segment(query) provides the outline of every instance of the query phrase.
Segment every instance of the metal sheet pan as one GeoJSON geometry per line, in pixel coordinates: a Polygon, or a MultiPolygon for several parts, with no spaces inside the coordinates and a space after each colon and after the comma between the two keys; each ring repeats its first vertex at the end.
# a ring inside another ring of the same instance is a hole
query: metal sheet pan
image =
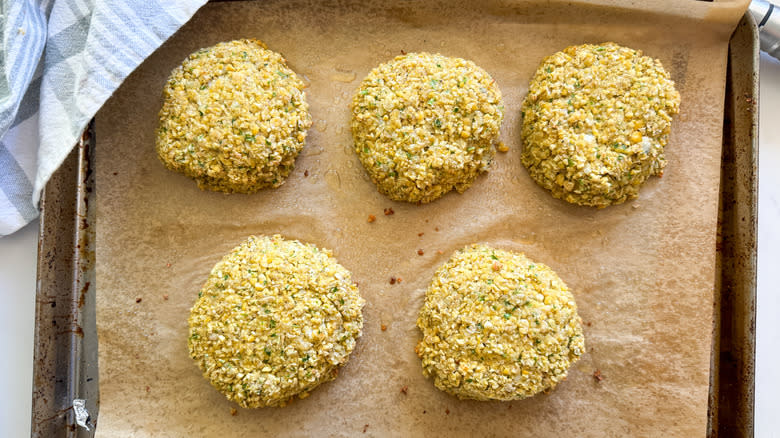
{"type": "Polygon", "coordinates": [[[85,429],[77,426],[72,408],[74,399],[86,399],[88,411],[96,417],[98,404],[97,334],[95,328],[94,209],[90,209],[94,195],[94,182],[91,169],[90,153],[94,145],[94,124],[90,124],[72,153],[46,186],[41,201],[41,211],[37,281],[31,437],[80,437],[93,435],[85,429]]]}
{"type": "Polygon", "coordinates": [[[751,16],[745,15],[730,40],[723,133],[723,146],[717,258],[719,277],[716,282],[720,299],[715,304],[715,332],[712,359],[708,435],[714,437],[752,437],[754,416],[755,336],[755,319],[757,258],[758,124],[758,76],[759,56],[757,27],[751,16]]]}
{"type": "MultiPolygon", "coordinates": [[[[90,437],[97,422],[99,403],[97,375],[97,337],[95,329],[94,238],[94,201],[95,188],[90,157],[96,143],[94,127],[90,124],[76,148],[45,188],[42,199],[38,266],[33,393],[32,437],[90,437]],[[77,425],[73,409],[73,399],[86,399],[91,432],[77,425]]],[[[758,38],[755,21],[747,14],[739,24],[730,43],[725,112],[719,222],[717,299],[713,310],[715,314],[714,339],[712,350],[708,437],[753,436],[757,208],[758,38]]]]}

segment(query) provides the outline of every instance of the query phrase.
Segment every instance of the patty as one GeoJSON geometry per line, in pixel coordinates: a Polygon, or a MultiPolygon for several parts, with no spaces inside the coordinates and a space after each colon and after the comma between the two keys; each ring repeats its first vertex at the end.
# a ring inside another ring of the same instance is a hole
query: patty
{"type": "Polygon", "coordinates": [[[267,49],[261,41],[244,39],[217,44],[193,53],[178,67],[173,70],[163,90],[164,103],[159,113],[156,147],[159,158],[167,168],[184,174],[196,180],[200,188],[223,192],[253,193],[263,188],[280,186],[293,169],[295,159],[303,147],[307,131],[312,124],[303,90],[305,85],[288,66],[280,54],[267,49]]]}
{"type": "Polygon", "coordinates": [[[363,301],[349,272],[334,259],[330,251],[276,235],[272,237],[250,237],[214,266],[191,311],[188,344],[190,355],[213,386],[231,400],[246,408],[284,406],[293,396],[304,398],[317,386],[336,377],[339,366],[346,363],[361,333],[363,301]]]}
{"type": "Polygon", "coordinates": [[[641,185],[652,175],[661,176],[666,163],[664,155],[673,115],[679,112],[680,96],[659,60],[644,55],[639,51],[608,42],[600,45],[587,44],[569,47],[544,59],[531,81],[522,109],[523,116],[522,137],[524,144],[521,159],[533,179],[557,198],[576,204],[601,208],[636,198],[641,185]]]}
{"type": "Polygon", "coordinates": [[[494,146],[498,138],[504,110],[499,89],[492,77],[471,61],[426,53],[410,53],[374,68],[362,82],[352,101],[352,128],[355,150],[365,169],[379,191],[393,200],[427,204],[454,189],[461,193],[472,185],[479,174],[488,170],[495,154],[494,146]]]}
{"type": "Polygon", "coordinates": [[[479,245],[471,245],[455,253],[436,273],[426,293],[426,297],[417,322],[423,336],[415,350],[422,360],[423,374],[433,379],[436,387],[462,399],[490,400],[513,400],[526,398],[554,387],[566,377],[568,368],[585,352],[584,338],[574,298],[562,280],[547,266],[533,262],[522,254],[479,245]]]}

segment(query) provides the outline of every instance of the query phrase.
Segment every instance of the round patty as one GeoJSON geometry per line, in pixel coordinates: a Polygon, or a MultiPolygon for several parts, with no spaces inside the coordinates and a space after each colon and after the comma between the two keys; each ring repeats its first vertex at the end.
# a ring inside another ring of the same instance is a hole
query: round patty
{"type": "Polygon", "coordinates": [[[193,53],[178,67],[173,70],[163,90],[164,103],[160,111],[156,147],[159,158],[166,167],[195,179],[201,189],[225,192],[253,193],[263,188],[280,186],[294,168],[294,161],[304,144],[307,129],[312,125],[303,91],[304,83],[287,67],[285,59],[279,54],[269,50],[259,41],[246,39],[221,43],[193,53]]]}
{"type": "Polygon", "coordinates": [[[380,192],[394,200],[422,203],[430,202],[454,189],[461,193],[472,185],[478,175],[488,170],[495,153],[494,145],[497,140],[503,115],[503,106],[499,89],[490,75],[470,61],[426,53],[411,53],[399,57],[372,70],[362,82],[352,102],[352,130],[356,152],[363,165],[380,192]]]}
{"type": "Polygon", "coordinates": [[[189,317],[189,352],[211,384],[229,399],[246,408],[284,405],[294,396],[305,397],[317,386],[336,377],[338,366],[346,363],[362,328],[362,308],[364,302],[351,278],[350,272],[336,262],[329,251],[276,235],[272,237],[250,237],[216,264],[202,289],[189,317]]]}
{"type": "Polygon", "coordinates": [[[473,245],[456,252],[449,261],[438,269],[426,293],[426,298],[417,323],[424,336],[415,349],[422,360],[423,375],[433,378],[436,387],[463,399],[489,400],[513,400],[526,398],[554,387],[566,377],[569,368],[585,350],[581,321],[572,295],[561,279],[547,266],[533,262],[522,254],[492,248],[482,245],[473,245]]]}
{"type": "Polygon", "coordinates": [[[639,51],[610,43],[598,45],[587,44],[569,47],[544,59],[530,83],[528,94],[522,106],[523,116],[522,137],[524,144],[521,159],[533,179],[557,198],[580,205],[600,207],[622,203],[637,196],[640,186],[651,175],[661,175],[666,164],[664,154],[673,115],[679,112],[680,96],[659,60],[645,56],[639,51]]]}

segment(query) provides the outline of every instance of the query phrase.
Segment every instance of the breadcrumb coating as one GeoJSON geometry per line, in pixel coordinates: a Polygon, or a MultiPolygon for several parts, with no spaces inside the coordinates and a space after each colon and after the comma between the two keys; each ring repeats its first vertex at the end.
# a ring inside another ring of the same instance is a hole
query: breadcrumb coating
{"type": "Polygon", "coordinates": [[[246,408],[284,405],[296,395],[303,398],[319,385],[336,377],[339,366],[347,362],[362,328],[362,307],[365,303],[351,279],[351,274],[334,259],[330,251],[276,235],[249,238],[216,264],[202,289],[189,317],[189,352],[211,384],[229,399],[246,408]]]}
{"type": "Polygon", "coordinates": [[[423,336],[416,349],[422,361],[423,375],[433,378],[436,387],[463,399],[490,400],[513,400],[526,398],[555,387],[567,374],[568,369],[585,352],[584,337],[574,298],[562,280],[547,266],[533,262],[522,254],[493,248],[483,245],[472,245],[454,253],[450,260],[438,269],[426,293],[426,298],[417,322],[423,336]]]}
{"type": "Polygon", "coordinates": [[[471,61],[426,53],[410,53],[396,58],[372,70],[359,87],[352,101],[352,129],[355,151],[378,190],[393,200],[427,204],[454,189],[461,193],[472,185],[479,174],[488,170],[493,158],[504,111],[499,89],[492,77],[471,61]]]}
{"type": "Polygon", "coordinates": [[[528,94],[522,106],[523,115],[522,136],[524,144],[521,159],[533,179],[557,198],[576,204],[601,208],[636,198],[641,186],[650,175],[661,176],[666,163],[664,155],[673,115],[679,112],[680,96],[660,61],[643,55],[640,51],[609,43],[598,45],[587,44],[569,47],[544,59],[530,83],[528,94]]]}
{"type": "Polygon", "coordinates": [[[282,55],[267,49],[260,41],[244,39],[221,43],[192,53],[180,66],[173,70],[163,90],[164,103],[160,111],[156,147],[159,158],[167,168],[184,174],[196,180],[201,189],[225,192],[253,193],[263,188],[280,186],[293,169],[295,158],[304,146],[307,130],[312,123],[303,91],[305,85],[288,66],[282,55]]]}

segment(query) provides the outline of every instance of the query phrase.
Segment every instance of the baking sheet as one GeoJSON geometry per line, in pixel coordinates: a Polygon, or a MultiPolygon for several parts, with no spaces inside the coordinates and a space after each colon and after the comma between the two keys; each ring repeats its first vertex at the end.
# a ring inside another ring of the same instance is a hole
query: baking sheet
{"type": "Polygon", "coordinates": [[[661,430],[672,436],[706,433],[715,259],[714,255],[727,41],[742,3],[690,3],[690,17],[633,14],[613,8],[490,2],[477,5],[347,3],[334,6],[295,2],[231,3],[209,4],[129,78],[98,115],[97,183],[97,311],[100,346],[100,436],[207,436],[259,433],[302,435],[417,435],[428,434],[652,435],[661,430]],[[366,300],[364,335],[339,378],[286,408],[231,412],[233,406],[209,386],[186,354],[187,313],[213,264],[249,234],[278,233],[333,249],[340,262],[352,271],[366,300]],[[529,79],[542,57],[571,44],[609,40],[637,48],[664,61],[682,94],[681,112],[673,125],[664,178],[649,180],[635,202],[598,211],[564,204],[534,184],[519,163],[519,107],[529,79]],[[573,290],[584,321],[588,352],[552,393],[512,403],[460,401],[435,389],[423,376],[413,349],[419,336],[414,324],[428,280],[451,252],[474,241],[522,251],[556,270],[573,290]],[[164,169],[152,152],[160,92],[169,71],[195,49],[238,37],[257,37],[287,57],[292,67],[310,82],[307,96],[315,123],[295,171],[282,188],[248,196],[200,192],[192,181],[164,169]],[[507,107],[501,138],[512,150],[498,155],[492,170],[463,195],[451,194],[427,206],[393,203],[376,192],[351,149],[347,103],[361,79],[372,67],[403,51],[428,50],[474,60],[497,80],[507,107]],[[372,224],[365,220],[370,213],[379,218],[372,224]],[[391,286],[390,276],[404,279],[391,286]],[[381,214],[391,206],[395,215],[381,214]],[[592,378],[598,369],[604,380],[592,378]]]}
{"type": "Polygon", "coordinates": [[[718,239],[716,243],[716,320],[711,381],[709,416],[709,431],[713,437],[754,437],[754,403],[755,347],[757,232],[758,213],[757,202],[758,176],[757,171],[758,149],[758,67],[759,63],[758,30],[752,15],[746,13],[731,38],[728,59],[724,127],[718,239]]]}

